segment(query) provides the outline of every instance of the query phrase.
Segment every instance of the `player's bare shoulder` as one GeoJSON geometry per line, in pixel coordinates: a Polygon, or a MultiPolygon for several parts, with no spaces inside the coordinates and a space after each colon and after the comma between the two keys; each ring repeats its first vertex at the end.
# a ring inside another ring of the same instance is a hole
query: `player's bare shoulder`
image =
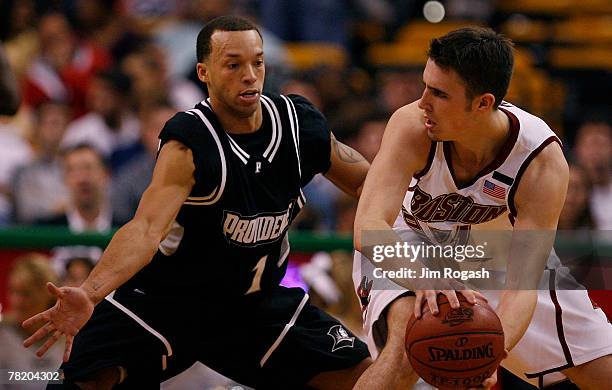
{"type": "Polygon", "coordinates": [[[418,106],[418,100],[398,109],[391,117],[386,128],[381,149],[398,149],[405,153],[409,154],[411,160],[418,165],[422,162],[426,162],[431,146],[431,140],[428,136],[424,123],[424,117],[423,112],[418,106]]]}
{"type": "Polygon", "coordinates": [[[559,143],[551,142],[543,148],[539,154],[530,162],[518,185],[514,201],[518,212],[518,219],[524,219],[526,215],[530,221],[542,228],[553,228],[556,224],[564,202],[569,179],[569,168],[559,143]]]}

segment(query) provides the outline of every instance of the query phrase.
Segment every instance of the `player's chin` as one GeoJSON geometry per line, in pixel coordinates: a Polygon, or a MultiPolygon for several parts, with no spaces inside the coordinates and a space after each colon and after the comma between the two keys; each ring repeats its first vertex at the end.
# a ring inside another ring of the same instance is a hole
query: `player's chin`
{"type": "Polygon", "coordinates": [[[240,115],[244,117],[248,117],[252,115],[256,112],[258,105],[259,102],[247,105],[241,104],[236,104],[234,107],[235,112],[239,113],[240,115]]]}
{"type": "Polygon", "coordinates": [[[429,130],[428,129],[427,134],[431,141],[436,142],[444,141],[440,135],[433,131],[429,130]]]}

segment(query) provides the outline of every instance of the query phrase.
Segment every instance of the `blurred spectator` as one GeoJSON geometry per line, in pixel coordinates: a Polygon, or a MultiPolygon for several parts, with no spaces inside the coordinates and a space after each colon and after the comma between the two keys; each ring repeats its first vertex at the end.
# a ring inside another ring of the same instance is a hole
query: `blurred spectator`
{"type": "Polygon", "coordinates": [[[80,286],[85,280],[88,276],[94,266],[94,262],[88,257],[73,257],[66,262],[65,269],[65,273],[63,277],[62,284],[63,286],[76,287],[80,286]]]}
{"type": "Polygon", "coordinates": [[[323,112],[324,110],[323,103],[318,91],[316,87],[310,82],[303,79],[297,78],[292,78],[283,83],[281,89],[281,93],[285,95],[291,94],[295,94],[300,95],[304,97],[310,101],[317,109],[323,112]]]}
{"type": "MultiPolygon", "coordinates": [[[[195,0],[182,3],[183,7],[178,10],[178,18],[168,20],[164,23],[159,25],[152,33],[153,37],[157,43],[164,49],[168,63],[168,73],[169,77],[185,77],[195,70],[196,59],[193,52],[198,34],[204,24],[215,17],[232,13],[232,2],[225,0],[195,0]]],[[[268,45],[266,41],[266,50],[268,45]]]]}
{"type": "Polygon", "coordinates": [[[48,218],[37,220],[38,225],[66,226],[73,232],[93,231],[102,232],[108,232],[114,224],[108,191],[110,182],[109,173],[102,156],[91,145],[81,144],[66,150],[63,154],[63,166],[64,180],[69,192],[69,203],[65,212],[48,218]]]}
{"type": "Polygon", "coordinates": [[[388,119],[386,115],[374,113],[362,123],[355,138],[355,142],[352,146],[360,153],[371,163],[378,152],[380,147],[388,119]]]}
{"type": "MultiPolygon", "coordinates": [[[[11,370],[36,372],[47,371],[51,372],[57,370],[61,364],[63,352],[63,343],[57,343],[40,359],[34,354],[38,347],[27,349],[22,345],[24,339],[35,332],[37,328],[23,329],[20,324],[30,317],[53,306],[56,300],[48,291],[46,287],[47,282],[57,283],[57,278],[48,261],[44,256],[36,254],[30,254],[16,260],[8,276],[8,299],[10,311],[4,317],[0,323],[0,367],[11,370]]],[[[0,389],[43,389],[47,386],[45,382],[31,381],[12,386],[0,384],[0,389]]]]}
{"type": "Polygon", "coordinates": [[[201,89],[191,82],[180,76],[173,77],[169,74],[164,53],[160,48],[151,43],[130,54],[123,60],[122,69],[132,79],[132,95],[139,110],[161,101],[169,101],[172,106],[179,110],[187,110],[193,108],[195,104],[205,99],[201,89]]]}
{"type": "Polygon", "coordinates": [[[493,15],[495,5],[493,0],[454,0],[452,1],[447,1],[445,7],[446,13],[449,18],[461,20],[473,20],[473,21],[485,23],[489,21],[493,15]]]}
{"type": "Polygon", "coordinates": [[[29,66],[33,58],[37,56],[39,48],[38,35],[36,29],[36,17],[34,1],[30,0],[12,1],[9,0],[0,2],[0,27],[3,43],[4,41],[7,56],[17,77],[17,80],[21,80],[24,73],[29,66]]]}
{"type": "Polygon", "coordinates": [[[0,44],[0,115],[14,115],[17,111],[19,107],[21,99],[14,73],[13,72],[10,66],[3,47],[0,44]]]}
{"type": "Polygon", "coordinates": [[[150,183],[159,143],[158,135],[165,124],[177,111],[168,105],[158,104],[144,109],[141,114],[141,141],[144,146],[145,152],[127,164],[124,170],[112,180],[112,202],[115,218],[119,224],[123,224],[132,219],[137,208],[141,197],[144,191],[150,183]]]}
{"type": "Polygon", "coordinates": [[[75,2],[71,10],[74,14],[74,20],[78,33],[93,44],[104,49],[109,52],[114,60],[118,62],[128,53],[135,49],[147,38],[140,33],[130,21],[128,17],[122,12],[121,7],[124,2],[121,0],[110,0],[100,1],[80,0],[75,2]]]}
{"type": "Polygon", "coordinates": [[[7,225],[10,219],[11,209],[10,199],[12,195],[12,190],[10,182],[14,174],[18,168],[30,162],[33,157],[33,153],[29,144],[22,138],[16,134],[18,130],[10,126],[0,122],[0,227],[7,225]]]}
{"type": "Polygon", "coordinates": [[[354,230],[354,222],[357,206],[357,200],[344,193],[341,193],[336,200],[335,207],[337,215],[335,229],[335,233],[342,235],[352,235],[354,230]]]}
{"type": "Polygon", "coordinates": [[[31,106],[35,106],[46,100],[66,101],[70,103],[74,115],[78,116],[84,114],[86,110],[84,103],[87,89],[92,75],[99,71],[108,67],[110,63],[110,58],[107,52],[84,42],[79,42],[78,38],[68,23],[65,16],[59,13],[50,13],[41,17],[38,27],[39,40],[41,53],[28,68],[23,88],[24,102],[31,106]]]}
{"type": "Polygon", "coordinates": [[[563,230],[592,229],[595,227],[594,225],[589,201],[591,193],[591,187],[589,179],[584,169],[574,164],[570,164],[568,188],[565,203],[559,218],[558,229],[563,230]]]}
{"type": "Polygon", "coordinates": [[[585,121],[577,131],[575,147],[575,154],[577,161],[584,169],[593,187],[590,200],[590,205],[596,228],[603,230],[612,230],[612,127],[609,123],[602,121],[585,121]]]}
{"type": "Polygon", "coordinates": [[[113,174],[117,172],[123,164],[142,151],[139,141],[140,136],[138,119],[131,109],[129,103],[131,87],[130,77],[115,69],[97,74],[92,80],[87,96],[87,102],[92,111],[71,123],[68,128],[62,141],[63,148],[85,143],[92,145],[103,154],[104,158],[109,159],[113,174]]]}
{"type": "Polygon", "coordinates": [[[35,111],[34,143],[37,158],[32,162],[18,169],[13,178],[13,218],[16,223],[30,223],[39,218],[44,218],[61,211],[66,206],[68,194],[64,183],[60,164],[59,145],[69,121],[70,115],[68,107],[63,103],[49,101],[38,106],[35,111]]]}
{"type": "Polygon", "coordinates": [[[420,98],[423,90],[423,88],[421,72],[413,71],[385,71],[378,74],[377,80],[380,103],[383,109],[389,114],[394,112],[401,107],[414,101],[420,98]]]}
{"type": "Polygon", "coordinates": [[[348,26],[346,2],[342,0],[295,0],[290,2],[282,0],[260,0],[260,7],[261,23],[265,28],[284,41],[310,41],[329,42],[344,46],[347,44],[347,36],[348,26]]]}
{"type": "MultiPolygon", "coordinates": [[[[304,194],[307,200],[306,208],[301,212],[305,212],[310,215],[310,220],[315,223],[309,229],[314,230],[328,232],[335,229],[336,215],[335,203],[337,198],[342,192],[329,181],[319,174],[314,177],[304,188],[304,194]]],[[[303,229],[303,224],[299,226],[303,229]]]]}

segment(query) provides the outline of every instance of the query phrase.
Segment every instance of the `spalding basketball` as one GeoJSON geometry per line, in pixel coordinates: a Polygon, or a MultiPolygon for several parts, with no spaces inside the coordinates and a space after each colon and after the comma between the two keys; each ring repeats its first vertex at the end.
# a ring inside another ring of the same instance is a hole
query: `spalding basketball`
{"type": "Polygon", "coordinates": [[[417,320],[413,315],[406,328],[406,348],[410,363],[418,375],[427,382],[441,389],[464,389],[478,386],[495,372],[504,355],[504,334],[500,320],[492,308],[485,301],[479,300],[473,306],[458,291],[457,295],[461,306],[456,309],[451,308],[446,296],[439,294],[438,299],[439,314],[433,316],[427,304],[423,305],[421,318],[417,320]]]}

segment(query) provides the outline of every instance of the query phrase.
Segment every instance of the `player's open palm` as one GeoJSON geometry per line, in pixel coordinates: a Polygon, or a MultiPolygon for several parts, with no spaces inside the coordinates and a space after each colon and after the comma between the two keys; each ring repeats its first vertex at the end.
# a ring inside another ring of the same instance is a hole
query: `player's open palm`
{"type": "Polygon", "coordinates": [[[63,358],[64,362],[68,361],[72,347],[74,337],[90,318],[94,309],[94,305],[84,290],[79,287],[63,287],[59,288],[52,283],[48,282],[47,287],[51,293],[57,297],[56,303],[53,307],[30,318],[23,322],[22,325],[25,329],[34,326],[41,326],[35,333],[24,341],[24,346],[28,347],[48,336],[48,339],[36,353],[41,358],[48,350],[60,337],[65,336],[66,340],[64,354],[63,358]]]}

